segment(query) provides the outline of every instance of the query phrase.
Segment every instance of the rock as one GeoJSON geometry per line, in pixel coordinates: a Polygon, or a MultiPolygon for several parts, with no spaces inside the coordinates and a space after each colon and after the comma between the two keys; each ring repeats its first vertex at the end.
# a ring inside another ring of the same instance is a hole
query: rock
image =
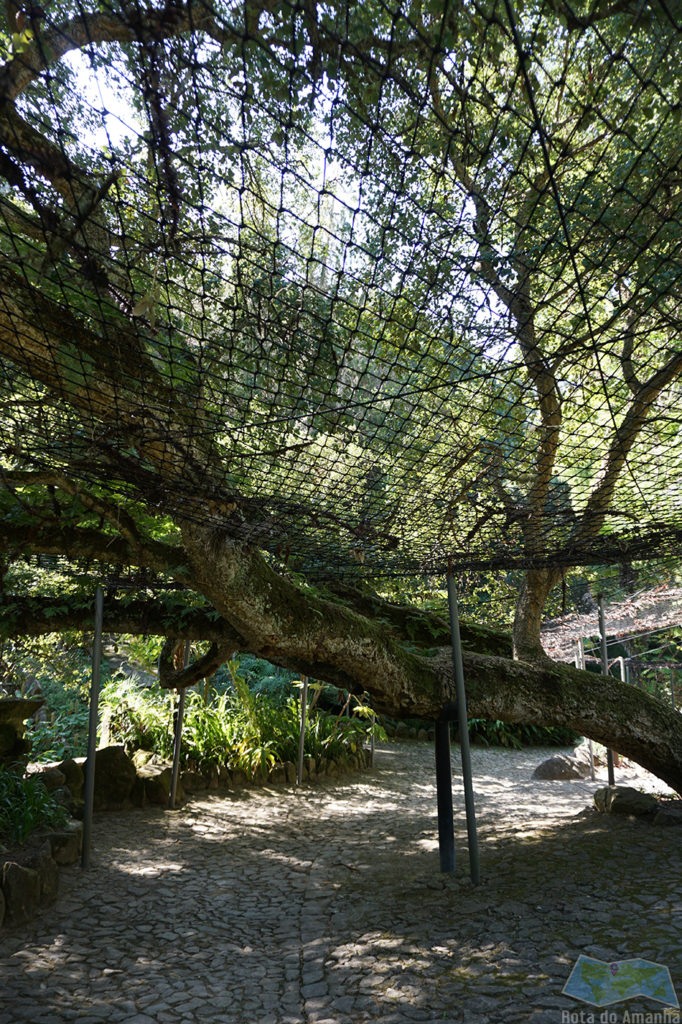
{"type": "Polygon", "coordinates": [[[4,698],[0,698],[0,723],[9,724],[19,736],[23,736],[25,729],[25,721],[36,713],[45,703],[43,698],[24,699],[20,698],[4,698]]]}
{"type": "Polygon", "coordinates": [[[659,808],[654,817],[653,824],[663,826],[671,826],[682,825],[682,806],[677,805],[669,807],[664,803],[659,805],[659,808]]]}
{"type": "Polygon", "coordinates": [[[52,791],[52,795],[55,802],[67,808],[71,808],[74,802],[73,800],[71,791],[68,786],[62,786],[52,791]]]}
{"type": "Polygon", "coordinates": [[[136,749],[131,756],[131,759],[136,769],[139,770],[155,758],[154,751],[150,751],[141,749],[136,749]]]}
{"type": "Polygon", "coordinates": [[[650,794],[643,793],[631,787],[620,787],[616,786],[610,802],[609,812],[640,816],[655,814],[659,806],[657,799],[650,794]]]}
{"type": "MultiPolygon", "coordinates": [[[[151,804],[161,806],[168,806],[172,781],[172,766],[148,763],[139,770],[138,777],[143,781],[145,800],[151,804]]],[[[179,778],[176,793],[176,805],[185,801],[185,795],[182,782],[179,778]]]]}
{"type": "Polygon", "coordinates": [[[571,755],[557,754],[539,764],[533,773],[533,778],[552,781],[582,779],[589,776],[589,766],[571,755]]]}
{"type": "Polygon", "coordinates": [[[25,699],[5,697],[0,699],[0,756],[6,763],[25,762],[30,746],[25,737],[25,721],[32,716],[43,706],[44,702],[42,698],[25,699]]]}
{"type": "Polygon", "coordinates": [[[615,786],[601,788],[595,792],[594,799],[597,810],[604,812],[638,816],[654,815],[660,806],[655,797],[649,794],[643,793],[631,787],[615,786]]]}
{"type": "Polygon", "coordinates": [[[33,765],[28,768],[28,775],[33,779],[39,780],[49,792],[53,792],[58,789],[63,788],[66,782],[66,775],[55,765],[33,765]]]}
{"type": "Polygon", "coordinates": [[[40,903],[41,887],[40,876],[36,870],[10,861],[3,864],[2,879],[2,886],[5,902],[5,919],[7,923],[15,925],[25,923],[34,917],[37,912],[40,903]]]}
{"type": "Polygon", "coordinates": [[[65,783],[71,794],[72,800],[79,802],[82,798],[84,782],[84,775],[82,767],[73,759],[66,759],[56,765],[65,778],[65,783]]]}
{"type": "Polygon", "coordinates": [[[50,840],[48,839],[30,861],[29,866],[38,873],[40,884],[40,903],[44,905],[54,902],[57,896],[59,883],[59,870],[57,864],[53,858],[50,840]]]}
{"type": "Polygon", "coordinates": [[[17,735],[12,725],[0,722],[0,756],[10,754],[14,749],[17,739],[17,735]]]}
{"type": "Polygon", "coordinates": [[[232,786],[236,788],[244,787],[248,784],[249,780],[245,772],[240,769],[235,769],[230,773],[232,786]]]}
{"type": "Polygon", "coordinates": [[[147,801],[144,781],[141,777],[137,776],[130,796],[130,802],[133,807],[142,807],[146,806],[147,801]]]}
{"type": "Polygon", "coordinates": [[[269,773],[268,782],[272,784],[286,784],[287,782],[286,770],[283,764],[277,764],[271,768],[269,773]]]}
{"type": "Polygon", "coordinates": [[[126,754],[123,746],[117,745],[102,748],[96,751],[95,762],[94,811],[123,809],[129,804],[134,785],[137,777],[134,765],[126,754]]]}
{"type": "Polygon", "coordinates": [[[74,822],[63,830],[51,834],[49,838],[52,858],[59,865],[67,865],[77,862],[80,856],[82,847],[82,824],[74,822]]]}
{"type": "MultiPolygon", "coordinates": [[[[575,749],[572,756],[580,763],[587,765],[587,773],[589,777],[590,756],[588,743],[585,742],[578,745],[575,749]]],[[[595,767],[606,765],[605,752],[604,748],[593,742],[593,762],[595,767]]]]}
{"type": "Polygon", "coordinates": [[[180,777],[184,791],[190,793],[201,791],[208,788],[208,780],[201,773],[194,771],[186,771],[181,773],[180,777]]]}

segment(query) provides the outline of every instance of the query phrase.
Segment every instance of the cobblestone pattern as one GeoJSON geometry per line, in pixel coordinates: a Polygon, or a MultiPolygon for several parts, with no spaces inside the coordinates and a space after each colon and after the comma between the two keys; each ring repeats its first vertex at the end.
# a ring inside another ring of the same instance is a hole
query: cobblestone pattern
{"type": "MultiPolygon", "coordinates": [[[[394,744],[379,750],[374,770],[315,787],[242,790],[231,797],[205,797],[172,814],[155,809],[97,816],[91,871],[64,870],[58,903],[30,925],[0,935],[0,1024],[341,1024],[439,1022],[461,1024],[562,1023],[562,1011],[590,1010],[561,992],[580,952],[608,961],[638,956],[667,965],[682,996],[682,831],[584,812],[599,782],[533,782],[531,772],[548,751],[473,750],[483,883],[475,889],[469,882],[460,779],[455,778],[458,863],[454,877],[439,874],[432,750],[427,744],[394,744]]],[[[616,781],[657,788],[656,780],[635,771],[620,773],[616,781]]],[[[643,999],[626,1004],[630,1012],[662,1010],[661,1005],[643,999]]]]}

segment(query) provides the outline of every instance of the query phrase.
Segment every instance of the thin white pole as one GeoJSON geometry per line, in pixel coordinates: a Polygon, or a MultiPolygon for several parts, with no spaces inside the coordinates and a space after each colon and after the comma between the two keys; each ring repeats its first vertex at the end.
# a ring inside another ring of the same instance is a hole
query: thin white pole
{"type": "Polygon", "coordinates": [[[308,677],[303,675],[302,679],[300,717],[299,743],[298,752],[297,775],[297,785],[302,785],[303,780],[304,760],[305,738],[307,714],[308,690],[308,677]]]}
{"type": "MultiPolygon", "coordinates": [[[[606,634],[603,595],[598,594],[599,624],[601,644],[601,653],[602,673],[605,677],[609,675],[608,652],[606,634]]],[[[615,785],[614,763],[613,752],[610,748],[607,748],[607,757],[608,783],[611,786],[615,785]]]]}
{"type": "MultiPolygon", "coordinates": [[[[582,638],[577,640],[576,667],[582,670],[585,670],[584,640],[582,638]]],[[[589,756],[590,774],[591,780],[595,781],[596,776],[595,774],[594,751],[593,743],[592,739],[588,737],[588,746],[589,756]]]]}

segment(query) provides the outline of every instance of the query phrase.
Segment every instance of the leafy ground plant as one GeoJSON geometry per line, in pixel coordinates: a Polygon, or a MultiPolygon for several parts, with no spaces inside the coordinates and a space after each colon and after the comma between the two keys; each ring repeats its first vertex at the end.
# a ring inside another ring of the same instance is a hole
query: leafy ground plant
{"type": "MultiPolygon", "coordinates": [[[[182,732],[181,763],[185,766],[203,770],[224,767],[241,770],[251,777],[266,771],[275,764],[296,760],[299,740],[300,700],[294,688],[255,690],[249,686],[237,662],[228,664],[229,686],[223,691],[187,691],[182,732]]],[[[110,741],[124,743],[128,750],[146,748],[168,759],[173,753],[173,714],[176,695],[156,686],[142,686],[133,678],[113,679],[102,692],[102,709],[110,741]]],[[[357,751],[369,738],[374,724],[373,717],[330,714],[312,707],[309,713],[304,752],[306,756],[333,758],[357,751]]]]}
{"type": "Polygon", "coordinates": [[[66,823],[67,814],[64,808],[57,804],[40,779],[22,778],[20,774],[6,769],[0,769],[0,843],[9,845],[23,844],[36,829],[61,827],[66,823]]]}

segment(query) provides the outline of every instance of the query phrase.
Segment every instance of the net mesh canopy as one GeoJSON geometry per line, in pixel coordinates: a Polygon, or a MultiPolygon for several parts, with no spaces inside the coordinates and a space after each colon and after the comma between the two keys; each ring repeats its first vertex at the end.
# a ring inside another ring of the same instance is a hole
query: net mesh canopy
{"type": "Polygon", "coordinates": [[[101,501],[156,520],[158,534],[185,518],[213,524],[312,577],[392,574],[469,568],[573,566],[676,557],[682,537],[680,453],[682,170],[680,136],[682,41],[679,3],[527,2],[301,3],[102,0],[87,7],[69,1],[8,11],[0,73],[0,459],[5,509],[40,518],[65,505],[50,489],[66,480],[101,501]]]}

